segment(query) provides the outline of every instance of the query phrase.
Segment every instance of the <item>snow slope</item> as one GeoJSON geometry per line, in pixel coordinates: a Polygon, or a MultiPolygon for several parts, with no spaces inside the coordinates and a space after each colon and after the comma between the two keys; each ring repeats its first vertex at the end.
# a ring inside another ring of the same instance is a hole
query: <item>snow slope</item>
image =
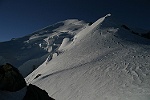
{"type": "Polygon", "coordinates": [[[70,41],[74,35],[87,26],[88,26],[88,23],[83,22],[85,21],[80,21],[76,19],[71,19],[63,21],[62,21],[44,28],[33,33],[27,36],[21,38],[13,39],[10,41],[8,41],[0,43],[0,65],[4,64],[9,62],[10,63],[16,67],[19,68],[20,71],[23,75],[25,77],[40,65],[47,59],[47,57],[51,55],[52,56],[53,54],[58,52],[59,46],[61,50],[62,48],[62,46],[60,47],[64,38],[68,38],[70,41]]]}
{"type": "Polygon", "coordinates": [[[39,67],[29,75],[26,78],[27,84],[31,83],[36,85],[43,89],[45,89],[49,94],[51,96],[57,100],[150,100],[150,44],[150,40],[141,37],[137,35],[133,34],[127,30],[116,24],[111,18],[110,13],[98,20],[90,26],[85,27],[82,31],[79,32],[74,36],[72,41],[67,38],[64,39],[59,49],[60,50],[59,55],[53,57],[49,56],[45,62],[39,67]]]}

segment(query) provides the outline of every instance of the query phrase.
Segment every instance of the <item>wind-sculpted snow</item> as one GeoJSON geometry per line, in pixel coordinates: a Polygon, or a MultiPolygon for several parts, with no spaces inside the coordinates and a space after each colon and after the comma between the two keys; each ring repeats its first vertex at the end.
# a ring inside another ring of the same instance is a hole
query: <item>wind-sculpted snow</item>
{"type": "Polygon", "coordinates": [[[116,24],[107,16],[101,18],[90,26],[85,27],[85,28],[74,36],[72,41],[70,41],[67,38],[63,40],[63,43],[60,48],[63,48],[63,52],[56,56],[52,59],[48,60],[42,64],[39,68],[26,77],[26,81],[29,83],[32,83],[46,90],[49,94],[51,96],[57,100],[149,100],[150,98],[150,66],[150,40],[145,39],[130,32],[126,30],[120,26],[116,24]]]}
{"type": "Polygon", "coordinates": [[[68,38],[70,40],[72,39],[75,34],[76,34],[81,30],[89,24],[85,22],[73,19],[69,19],[71,20],[65,20],[44,28],[33,33],[27,36],[21,38],[15,39],[13,39],[10,41],[0,43],[0,64],[3,64],[7,62],[11,63],[13,65],[18,68],[23,75],[25,77],[39,66],[46,60],[48,56],[50,56],[61,53],[58,50],[61,45],[61,50],[62,48],[61,44],[62,44],[64,38],[68,38]]]}

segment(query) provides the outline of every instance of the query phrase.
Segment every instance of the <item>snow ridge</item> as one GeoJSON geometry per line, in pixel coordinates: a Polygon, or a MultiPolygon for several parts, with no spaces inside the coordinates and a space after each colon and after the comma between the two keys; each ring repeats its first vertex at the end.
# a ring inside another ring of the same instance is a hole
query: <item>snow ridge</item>
{"type": "Polygon", "coordinates": [[[131,33],[131,32],[124,29],[110,21],[112,21],[107,18],[112,14],[108,14],[98,20],[90,26],[85,26],[84,29],[79,32],[73,37],[73,41],[69,41],[69,38],[64,38],[63,42],[58,50],[63,50],[63,53],[62,53],[45,64],[42,65],[32,73],[25,78],[28,83],[32,83],[48,91],[49,95],[53,97],[58,100],[150,100],[150,94],[149,81],[150,74],[147,74],[150,72],[149,68],[150,62],[150,48],[149,41],[143,38],[131,33]]]}
{"type": "Polygon", "coordinates": [[[89,27],[94,28],[97,26],[99,26],[99,24],[101,24],[106,18],[111,16],[111,14],[107,14],[107,15],[99,19],[89,27]]]}
{"type": "MultiPolygon", "coordinates": [[[[150,100],[150,73],[150,67],[149,69],[150,61],[150,40],[141,37],[125,29],[111,19],[111,14],[107,14],[107,15],[99,19],[91,25],[82,21],[76,20],[77,19],[63,21],[42,29],[19,40],[13,40],[17,45],[18,41],[23,41],[23,47],[21,43],[18,47],[25,52],[19,54],[23,54],[34,53],[34,57],[37,54],[42,54],[40,55],[28,60],[26,56],[27,61],[26,61],[19,65],[24,67],[19,67],[22,72],[24,76],[29,75],[25,78],[28,84],[32,83],[43,89],[47,91],[49,95],[57,100],[150,100]],[[32,73],[27,71],[36,64],[37,64],[32,73]],[[27,68],[25,67],[31,65],[31,66],[27,68]]],[[[2,55],[0,58],[5,62],[6,56],[2,55]]],[[[23,55],[19,58],[22,59],[23,55]]]]}
{"type": "Polygon", "coordinates": [[[33,33],[27,36],[21,38],[10,40],[12,41],[4,42],[0,43],[0,46],[4,48],[0,48],[0,63],[1,65],[6,63],[7,62],[8,62],[17,67],[23,75],[25,77],[43,63],[44,63],[48,56],[56,55],[60,54],[60,53],[66,44],[66,43],[61,46],[62,43],[65,38],[68,38],[70,41],[75,34],[76,34],[86,26],[89,24],[84,22],[85,21],[80,21],[76,19],[67,19],[69,20],[62,21],[44,28],[33,33]],[[60,51],[58,50],[59,48],[60,46],[60,51]]]}

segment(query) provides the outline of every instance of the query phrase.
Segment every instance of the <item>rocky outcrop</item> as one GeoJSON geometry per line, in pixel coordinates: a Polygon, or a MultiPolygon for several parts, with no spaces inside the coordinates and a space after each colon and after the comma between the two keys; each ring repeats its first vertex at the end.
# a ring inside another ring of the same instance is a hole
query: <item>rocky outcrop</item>
{"type": "Polygon", "coordinates": [[[26,85],[26,83],[23,77],[19,72],[17,68],[14,67],[10,64],[6,63],[6,64],[1,66],[0,69],[0,90],[14,92],[19,90],[25,87],[26,85]]]}
{"type": "Polygon", "coordinates": [[[41,89],[38,87],[34,85],[30,84],[27,88],[27,91],[25,96],[23,100],[55,100],[53,98],[49,97],[47,92],[46,91],[41,89]]]}
{"type": "MultiPolygon", "coordinates": [[[[47,92],[44,90],[43,90],[36,86],[31,84],[28,87],[26,84],[25,80],[18,70],[18,69],[12,66],[11,64],[7,63],[5,65],[1,65],[0,68],[0,91],[1,91],[0,93],[7,93],[7,96],[11,95],[10,98],[16,91],[16,93],[23,89],[23,88],[27,87],[27,89],[26,93],[24,93],[25,96],[20,100],[54,100],[53,98],[49,97],[47,92]],[[2,92],[3,91],[5,92],[2,92]]],[[[7,99],[3,99],[2,97],[2,100],[11,100],[6,98],[8,97],[5,98],[7,99]]],[[[16,96],[16,100],[18,100],[17,98],[16,96]]],[[[1,100],[1,96],[0,98],[1,100]]]]}

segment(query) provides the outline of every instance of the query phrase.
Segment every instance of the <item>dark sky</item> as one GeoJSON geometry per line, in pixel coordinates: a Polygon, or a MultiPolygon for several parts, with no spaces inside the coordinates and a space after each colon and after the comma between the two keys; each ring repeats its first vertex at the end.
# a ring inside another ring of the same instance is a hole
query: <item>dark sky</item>
{"type": "Polygon", "coordinates": [[[126,24],[129,24],[130,26],[137,27],[145,29],[150,30],[150,0],[0,0],[0,41],[4,41],[9,40],[12,38],[15,38],[27,35],[27,34],[31,34],[32,32],[52,24],[62,20],[74,18],[87,21],[95,21],[108,13],[111,13],[113,17],[126,24]]]}

